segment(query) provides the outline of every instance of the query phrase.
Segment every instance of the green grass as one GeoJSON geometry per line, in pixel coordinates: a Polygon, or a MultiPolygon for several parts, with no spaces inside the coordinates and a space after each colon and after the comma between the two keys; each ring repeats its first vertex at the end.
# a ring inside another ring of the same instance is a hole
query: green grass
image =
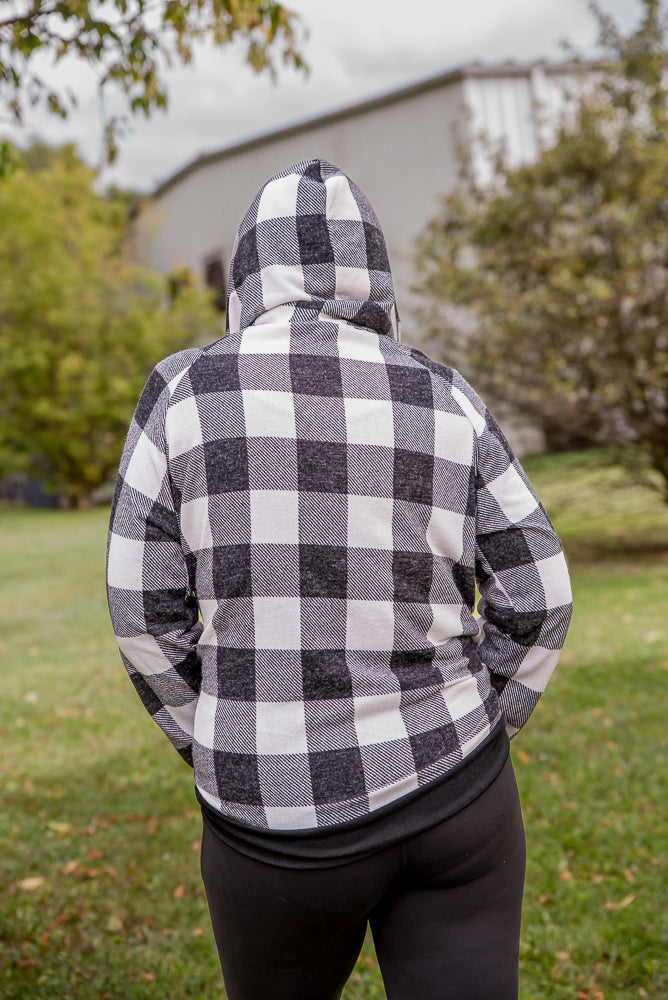
{"type": "MultiPolygon", "coordinates": [[[[103,587],[106,511],[62,512],[0,509],[0,651],[4,663],[0,720],[0,998],[10,1000],[134,1000],[169,997],[185,1000],[222,1000],[223,992],[198,869],[199,822],[188,771],[144,712],[121,666],[107,617],[103,587]]],[[[666,700],[668,679],[668,512],[657,494],[632,483],[595,453],[535,459],[526,466],[563,538],[573,571],[576,611],[567,646],[550,688],[527,728],[512,745],[525,814],[529,854],[522,943],[522,1000],[621,1000],[668,996],[666,909],[666,700]]],[[[372,948],[368,942],[343,1000],[382,1000],[384,994],[372,948]]]]}

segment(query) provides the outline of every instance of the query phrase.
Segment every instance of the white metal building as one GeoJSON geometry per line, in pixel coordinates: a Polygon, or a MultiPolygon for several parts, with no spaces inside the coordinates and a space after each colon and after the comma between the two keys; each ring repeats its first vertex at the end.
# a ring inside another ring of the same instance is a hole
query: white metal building
{"type": "Polygon", "coordinates": [[[256,191],[270,176],[300,159],[325,157],[348,173],[368,195],[377,212],[387,240],[402,323],[403,340],[420,345],[420,333],[411,322],[414,240],[427,221],[437,213],[438,198],[456,185],[458,168],[457,143],[468,142],[481,181],[490,169],[479,137],[484,134],[492,144],[502,142],[511,163],[530,162],[548,141],[568,89],[576,85],[579,66],[573,63],[520,65],[509,63],[494,66],[471,65],[432,77],[387,94],[199,157],[158,187],[141,212],[136,227],[137,248],[142,259],[164,274],[183,265],[218,291],[222,304],[233,242],[239,222],[256,191]]]}

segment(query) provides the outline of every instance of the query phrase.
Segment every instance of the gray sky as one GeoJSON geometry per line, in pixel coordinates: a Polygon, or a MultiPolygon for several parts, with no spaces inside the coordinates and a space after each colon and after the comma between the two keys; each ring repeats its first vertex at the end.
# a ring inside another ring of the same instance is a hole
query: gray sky
{"type": "MultiPolygon", "coordinates": [[[[287,0],[285,5],[299,13],[309,33],[302,50],[312,69],[309,77],[281,68],[277,84],[256,75],[243,63],[242,48],[198,49],[193,66],[168,73],[170,107],[166,113],[156,113],[149,121],[137,117],[123,142],[117,165],[105,171],[102,180],[147,192],[199,154],[231,145],[242,139],[339,108],[476,60],[486,63],[565,58],[559,42],[566,38],[586,55],[594,52],[597,28],[584,0],[424,0],[287,0]]],[[[52,142],[75,141],[85,158],[94,163],[99,154],[101,129],[94,77],[88,68],[63,60],[58,76],[74,86],[79,96],[79,110],[65,123],[45,114],[30,113],[22,133],[0,124],[0,135],[24,143],[29,133],[52,142]]],[[[603,5],[625,32],[634,28],[640,13],[639,0],[603,0],[603,5]]]]}

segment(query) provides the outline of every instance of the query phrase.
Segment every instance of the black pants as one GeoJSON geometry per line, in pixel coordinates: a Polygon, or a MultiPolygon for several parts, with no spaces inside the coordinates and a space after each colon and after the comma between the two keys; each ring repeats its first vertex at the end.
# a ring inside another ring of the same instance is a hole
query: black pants
{"type": "Polygon", "coordinates": [[[361,861],[324,869],[293,869],[269,865],[247,857],[228,847],[205,827],[202,844],[202,875],[229,1000],[338,1000],[359,955],[368,922],[371,927],[388,1000],[516,1000],[518,991],[518,951],[525,862],[524,830],[514,774],[509,760],[493,784],[473,803],[439,825],[361,861]]]}

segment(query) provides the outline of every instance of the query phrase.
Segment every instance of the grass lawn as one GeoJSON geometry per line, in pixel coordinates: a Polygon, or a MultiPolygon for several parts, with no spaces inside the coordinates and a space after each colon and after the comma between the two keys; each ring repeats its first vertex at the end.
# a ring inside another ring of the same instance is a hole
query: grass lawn
{"type": "MultiPolygon", "coordinates": [[[[4,662],[0,724],[0,893],[0,999],[9,1000],[143,1000],[172,997],[182,1000],[221,1000],[223,993],[198,869],[199,823],[189,772],[144,712],[121,666],[107,617],[103,583],[107,511],[67,512],[17,510],[0,508],[0,650],[4,662]]],[[[536,459],[525,464],[564,540],[573,573],[576,611],[566,650],[547,693],[526,730],[513,743],[513,755],[524,805],[529,854],[522,946],[522,1000],[624,1000],[668,997],[668,938],[666,922],[667,791],[666,714],[668,679],[668,510],[653,492],[633,485],[594,453],[536,459]]],[[[367,944],[343,1000],[385,998],[371,945],[367,944]]]]}

